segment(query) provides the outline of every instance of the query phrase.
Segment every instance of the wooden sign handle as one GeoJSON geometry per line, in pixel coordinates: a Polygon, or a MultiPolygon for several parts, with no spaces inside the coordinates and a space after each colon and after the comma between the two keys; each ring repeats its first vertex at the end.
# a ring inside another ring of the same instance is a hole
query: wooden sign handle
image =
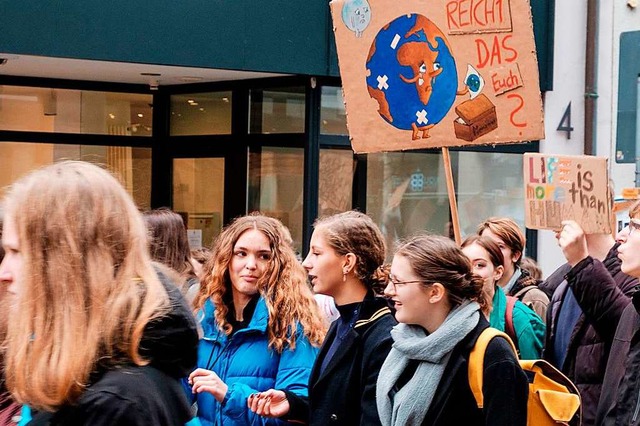
{"type": "Polygon", "coordinates": [[[452,171],[450,155],[448,147],[443,147],[442,152],[445,171],[447,189],[451,213],[451,218],[453,226],[455,242],[459,245],[461,244],[461,236],[458,213],[455,190],[452,171]]]}

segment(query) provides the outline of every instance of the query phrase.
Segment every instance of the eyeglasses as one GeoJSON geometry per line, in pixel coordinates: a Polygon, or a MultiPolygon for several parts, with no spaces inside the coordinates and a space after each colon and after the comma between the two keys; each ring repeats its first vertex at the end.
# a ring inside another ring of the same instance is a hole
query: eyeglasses
{"type": "Polygon", "coordinates": [[[629,224],[629,233],[630,233],[635,230],[640,230],[640,220],[631,218],[629,224]]]}
{"type": "Polygon", "coordinates": [[[425,283],[429,285],[434,283],[427,283],[426,281],[422,280],[417,280],[401,281],[397,281],[393,279],[390,277],[388,281],[388,283],[392,285],[394,290],[395,291],[396,291],[398,286],[401,286],[406,284],[417,283],[425,283]]]}

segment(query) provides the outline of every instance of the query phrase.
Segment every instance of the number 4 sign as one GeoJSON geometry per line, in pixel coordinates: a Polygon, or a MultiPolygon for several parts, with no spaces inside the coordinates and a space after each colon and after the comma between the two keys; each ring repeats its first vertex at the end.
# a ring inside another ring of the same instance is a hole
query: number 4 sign
{"type": "Polygon", "coordinates": [[[571,124],[571,101],[567,106],[559,124],[556,131],[563,131],[567,132],[567,139],[571,139],[571,133],[574,129],[571,124]]]}

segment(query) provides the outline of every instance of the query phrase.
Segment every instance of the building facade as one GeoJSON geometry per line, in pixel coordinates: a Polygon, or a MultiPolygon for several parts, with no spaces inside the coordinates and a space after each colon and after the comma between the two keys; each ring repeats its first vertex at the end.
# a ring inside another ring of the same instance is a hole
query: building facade
{"type": "MultiPolygon", "coordinates": [[[[30,0],[18,3],[4,2],[0,23],[3,29],[0,47],[0,99],[0,186],[4,187],[30,169],[62,159],[82,159],[103,164],[119,175],[141,209],[168,206],[185,215],[193,246],[206,245],[234,217],[257,209],[281,219],[291,230],[297,250],[305,254],[315,217],[355,208],[368,212],[381,227],[390,242],[420,230],[451,234],[451,219],[440,151],[426,150],[354,155],[350,148],[329,8],[327,2],[245,1],[174,2],[142,1],[40,3],[30,0]]],[[[547,141],[452,150],[452,160],[462,233],[469,234],[487,216],[507,215],[524,225],[522,153],[532,151],[556,152],[558,147],[578,153],[579,130],[566,142],[553,126],[558,111],[567,100],[572,101],[573,125],[578,130],[580,75],[567,76],[564,72],[566,23],[557,21],[565,7],[550,0],[533,0],[534,29],[547,119],[547,141]],[[554,36],[554,25],[563,36],[554,36]]],[[[545,259],[547,241],[544,232],[528,231],[528,254],[545,259]]],[[[612,135],[598,127],[598,141],[612,135]]],[[[572,45],[585,46],[577,38],[572,45]]]]}

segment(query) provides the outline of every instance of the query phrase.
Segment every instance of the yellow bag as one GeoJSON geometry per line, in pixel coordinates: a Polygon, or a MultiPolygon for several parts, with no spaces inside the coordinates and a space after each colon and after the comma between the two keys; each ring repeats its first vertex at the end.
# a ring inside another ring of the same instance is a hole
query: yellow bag
{"type": "MultiPolygon", "coordinates": [[[[537,426],[579,424],[581,423],[581,403],[578,390],[572,382],[552,365],[543,360],[520,360],[519,362],[529,381],[529,390],[527,406],[527,425],[537,426]]],[[[488,344],[495,337],[499,336],[508,341],[516,354],[517,352],[513,343],[507,334],[490,327],[482,331],[470,355],[468,373],[470,386],[479,408],[483,408],[484,400],[482,391],[484,355],[488,344]]]]}

